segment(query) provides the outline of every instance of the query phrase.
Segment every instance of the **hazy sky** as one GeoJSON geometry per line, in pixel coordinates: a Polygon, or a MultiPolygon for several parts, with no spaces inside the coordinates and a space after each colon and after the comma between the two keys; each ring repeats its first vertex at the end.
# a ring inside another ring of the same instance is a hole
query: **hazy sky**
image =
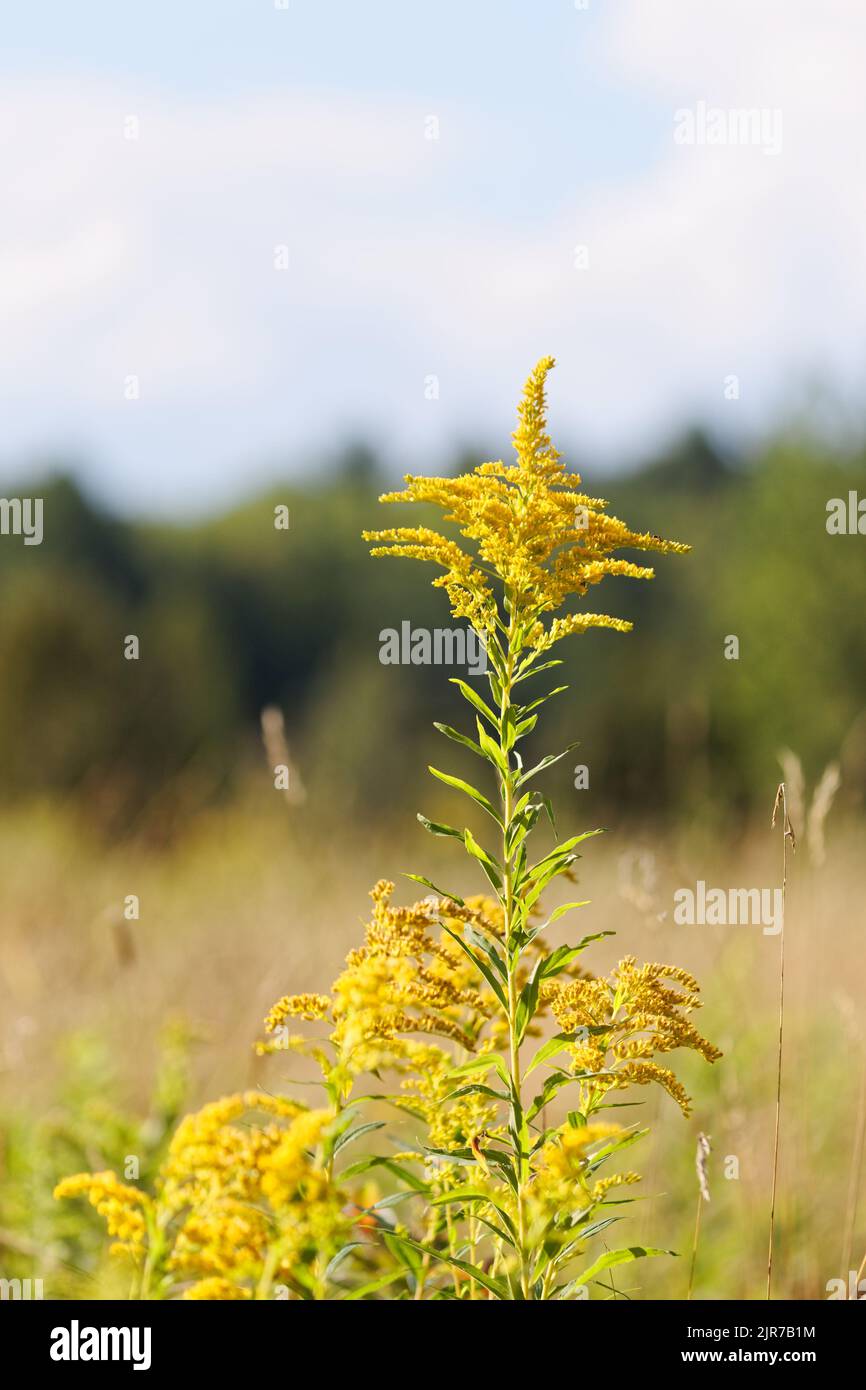
{"type": "Polygon", "coordinates": [[[0,62],[2,461],[5,476],[51,454],[76,455],[86,478],[116,505],[166,511],[213,508],[269,477],[361,434],[384,446],[393,464],[428,465],[460,442],[476,441],[493,458],[507,451],[515,397],[535,358],[552,351],[560,363],[550,386],[553,433],[604,466],[645,454],[689,419],[737,433],[767,427],[814,376],[857,401],[866,365],[866,186],[862,171],[866,9],[856,0],[588,0],[434,0],[421,6],[404,0],[181,0],[45,0],[5,9],[0,62]],[[755,125],[738,125],[737,110],[755,110],[755,125]],[[738,377],[739,399],[725,398],[730,376],[738,377]]]}

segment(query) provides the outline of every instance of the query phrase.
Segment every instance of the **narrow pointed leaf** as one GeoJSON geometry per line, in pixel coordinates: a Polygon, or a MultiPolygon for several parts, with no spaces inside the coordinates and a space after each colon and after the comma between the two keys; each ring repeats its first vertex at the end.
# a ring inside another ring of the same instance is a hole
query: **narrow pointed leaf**
{"type": "Polygon", "coordinates": [[[431,766],[428,769],[433,776],[447,785],[464,793],[484,809],[495,821],[501,828],[502,824],[501,817],[489,799],[468,783],[461,779],[438,770],[431,766]]]}
{"type": "Polygon", "coordinates": [[[432,834],[439,836],[446,836],[462,840],[463,836],[462,830],[444,824],[431,821],[421,813],[417,813],[417,819],[425,829],[432,834]]]}
{"type": "Polygon", "coordinates": [[[468,748],[479,757],[484,757],[485,755],[480,745],[467,736],[462,734],[450,726],[434,720],[434,728],[448,738],[468,748]]]}
{"type": "Polygon", "coordinates": [[[607,1252],[598,1259],[578,1276],[575,1282],[579,1284],[586,1284],[604,1269],[645,1257],[655,1257],[665,1255],[677,1255],[676,1251],[647,1247],[636,1246],[607,1252]]]}
{"type": "Polygon", "coordinates": [[[464,681],[458,678],[451,678],[451,682],[458,687],[466,700],[480,713],[485,717],[494,729],[499,730],[499,720],[497,716],[474,689],[464,681]]]}
{"type": "Polygon", "coordinates": [[[459,945],[491,987],[505,1010],[509,1010],[506,997],[501,985],[494,974],[491,968],[467,943],[462,936],[449,928],[442,927],[459,945]]]}
{"type": "Polygon", "coordinates": [[[421,1243],[401,1234],[393,1233],[393,1239],[409,1244],[419,1251],[468,1275],[501,1300],[506,1300],[508,1296],[507,1286],[501,1280],[493,1278],[473,1264],[446,1254],[429,1245],[421,1243]]]}
{"type": "Polygon", "coordinates": [[[579,746],[579,742],[575,742],[567,746],[560,754],[552,755],[548,755],[531,769],[523,774],[518,780],[517,786],[522,786],[539,772],[559,761],[579,746]]]}
{"type": "Polygon", "coordinates": [[[454,902],[460,906],[464,906],[464,900],[456,895],[443,890],[430,880],[424,876],[409,873],[405,873],[404,876],[429,888],[440,898],[446,901],[454,902]]]}

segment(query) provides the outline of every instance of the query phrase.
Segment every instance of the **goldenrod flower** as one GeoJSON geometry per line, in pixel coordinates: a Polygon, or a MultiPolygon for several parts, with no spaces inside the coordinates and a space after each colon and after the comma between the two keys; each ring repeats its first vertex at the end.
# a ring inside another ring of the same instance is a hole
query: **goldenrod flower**
{"type": "Polygon", "coordinates": [[[69,1198],[84,1195],[105,1221],[109,1235],[116,1237],[115,1250],[136,1256],[142,1253],[146,1244],[148,1215],[152,1209],[152,1202],[146,1193],[120,1182],[112,1171],[95,1173],[82,1173],[65,1178],[55,1187],[53,1195],[57,1199],[69,1198]]]}
{"type": "MultiPolygon", "coordinates": [[[[631,1170],[600,1177],[597,1170],[637,1135],[599,1118],[613,1089],[656,1082],[686,1111],[689,1099],[673,1072],[656,1059],[684,1046],[713,1061],[720,1055],[691,1021],[700,1003],[697,983],[687,970],[626,956],[606,978],[588,975],[576,961],[584,946],[548,945],[541,928],[540,892],[559,875],[570,877],[580,835],[560,841],[538,860],[528,839],[544,811],[556,830],[550,804],[529,780],[556,759],[552,754],[527,771],[519,743],[531,735],[550,690],[523,706],[514,697],[519,682],[548,665],[537,656],[565,636],[597,626],[627,631],[631,624],[607,614],[562,610],[609,574],[651,579],[653,570],[614,553],[622,549],[681,553],[689,547],[628,529],[564,467],[547,434],[545,384],[553,359],[543,358],[527,381],[514,435],[516,463],[489,462],[458,478],[406,478],[406,489],[381,500],[438,505],[458,531],[450,537],[424,526],[365,533],[375,553],[432,560],[456,616],[467,619],[482,636],[489,656],[490,703],[464,682],[456,682],[476,715],[477,739],[437,726],[487,762],[498,801],[449,773],[435,775],[485,809],[497,826],[496,842],[420,817],[429,831],[458,839],[495,892],[459,902],[436,891],[407,907],[393,904],[394,883],[378,880],[362,943],[350,952],[329,993],[285,994],[270,1008],[259,1052],[292,1049],[318,1061],[325,1100],[317,1110],[256,1090],[223,1097],[180,1121],[150,1197],[120,1183],[113,1173],[83,1174],[58,1185],[57,1196],[86,1194],[125,1248],[141,1256],[143,1297],[177,1290],[188,1300],[262,1299],[279,1280],[298,1298],[329,1298],[346,1277],[363,1298],[395,1285],[405,1297],[450,1297],[565,1298],[584,1243],[599,1233],[598,1208],[623,1206],[609,1194],[640,1179],[631,1170]],[[396,1111],[406,1123],[345,1164],[342,1147],[382,1128],[377,1116],[396,1111]],[[394,1180],[421,1200],[389,1212],[394,1180]],[[362,1072],[376,1074],[371,1095],[349,1098],[362,1072]],[[287,1032],[291,1018],[320,1025],[309,1038],[287,1032]],[[529,1059],[527,1041],[554,1033],[529,1059]],[[369,1175],[374,1168],[385,1175],[385,1199],[369,1175]],[[549,1111],[563,1104],[569,1119],[557,1126],[549,1111]]],[[[610,1252],[618,1259],[659,1251],[631,1248],[610,1252]]],[[[552,923],[576,902],[555,910],[552,923]]]]}
{"type": "Polygon", "coordinates": [[[316,994],[306,993],[301,995],[284,996],[272,1006],[265,1020],[265,1028],[267,1032],[272,1033],[282,1026],[288,1017],[299,1017],[308,1021],[327,1019],[331,1001],[327,996],[316,994]]]}
{"type": "Polygon", "coordinates": [[[633,530],[605,512],[606,502],[580,492],[581,477],[565,468],[547,433],[545,383],[555,359],[546,356],[540,360],[526,383],[513,438],[517,463],[488,462],[457,478],[407,476],[405,491],[383,494],[381,502],[410,502],[437,505],[473,546],[469,552],[456,541],[426,527],[402,527],[364,532],[364,539],[373,542],[372,553],[430,560],[445,572],[433,582],[447,591],[454,617],[467,619],[478,632],[491,634],[503,626],[494,585],[500,582],[507,611],[519,618],[529,645],[542,651],[566,635],[599,626],[627,632],[632,624],[608,615],[582,612],[554,620],[546,628],[541,617],[559,609],[571,595],[581,598],[608,574],[652,579],[653,569],[612,555],[624,549],[684,554],[690,547],[633,530]]]}
{"type": "Polygon", "coordinates": [[[638,967],[633,956],[627,956],[615,967],[609,978],[581,978],[548,984],[543,992],[562,1031],[580,1036],[585,1029],[595,1030],[570,1046],[573,1072],[587,1075],[582,1087],[585,1096],[599,1095],[609,1088],[635,1084],[659,1083],[687,1114],[690,1100],[671,1070],[652,1061],[653,1056],[683,1047],[697,1051],[709,1062],[717,1061],[722,1052],[703,1037],[687,1015],[700,1007],[699,987],[692,974],[678,967],[653,962],[638,967]]]}
{"type": "Polygon", "coordinates": [[[240,1301],[252,1298],[251,1291],[224,1278],[213,1276],[198,1281],[184,1292],[183,1296],[184,1300],[215,1301],[240,1301]]]}

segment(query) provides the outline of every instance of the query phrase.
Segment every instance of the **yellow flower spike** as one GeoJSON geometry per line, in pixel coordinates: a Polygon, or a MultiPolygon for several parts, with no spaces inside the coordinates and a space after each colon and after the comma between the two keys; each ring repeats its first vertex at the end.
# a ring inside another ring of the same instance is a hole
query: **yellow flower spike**
{"type": "Polygon", "coordinates": [[[86,1196],[90,1203],[105,1220],[108,1234],[117,1238],[111,1253],[140,1253],[145,1249],[147,1234],[147,1218],[152,1209],[152,1201],[146,1193],[120,1182],[112,1171],[95,1173],[82,1173],[65,1178],[55,1187],[53,1195],[57,1199],[86,1196]]]}
{"type": "Polygon", "coordinates": [[[546,379],[555,359],[543,357],[528,378],[518,410],[518,425],[512,437],[517,457],[515,466],[492,461],[456,478],[406,476],[404,491],[383,494],[381,502],[435,503],[473,546],[470,552],[453,539],[426,527],[405,527],[363,532],[364,538],[373,544],[372,555],[388,555],[432,561],[446,572],[433,583],[446,589],[454,617],[467,619],[480,633],[491,633],[502,624],[491,579],[501,583],[506,601],[525,623],[527,644],[541,652],[566,636],[598,626],[628,632],[632,624],[609,615],[584,612],[556,619],[546,628],[540,617],[558,610],[570,596],[582,597],[608,574],[650,580],[654,570],[613,556],[614,551],[625,548],[679,554],[689,551],[689,546],[632,530],[605,512],[606,502],[580,493],[581,476],[566,469],[547,432],[546,379]]]}
{"type": "Polygon", "coordinates": [[[265,1020],[264,1025],[267,1032],[272,1033],[282,1026],[288,1017],[299,1017],[307,1021],[314,1021],[328,1018],[331,1001],[328,996],[307,993],[293,996],[284,996],[272,1006],[265,1020]]]}

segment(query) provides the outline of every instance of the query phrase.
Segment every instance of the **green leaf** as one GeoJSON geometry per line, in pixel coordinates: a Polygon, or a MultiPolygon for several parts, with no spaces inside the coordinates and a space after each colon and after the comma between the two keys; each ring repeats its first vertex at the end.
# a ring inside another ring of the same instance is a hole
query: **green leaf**
{"type": "Polygon", "coordinates": [[[596,829],[573,837],[555,846],[536,863],[532,867],[528,875],[532,879],[540,877],[543,871],[552,863],[561,858],[570,857],[577,845],[590,838],[602,833],[601,829],[596,829]]]}
{"type": "Polygon", "coordinates": [[[422,1263],[418,1253],[412,1249],[394,1240],[390,1232],[382,1230],[381,1235],[386,1246],[393,1256],[412,1273],[413,1277],[417,1277],[421,1271],[422,1263]]]}
{"type": "Polygon", "coordinates": [[[478,743],[449,726],[434,720],[434,727],[445,736],[454,741],[468,748],[479,757],[486,757],[478,743]]]}
{"type": "Polygon", "coordinates": [[[400,1191],[386,1195],[381,1198],[366,1209],[367,1212],[374,1213],[380,1210],[389,1209],[421,1195],[414,1191],[400,1191]]]}
{"type": "Polygon", "coordinates": [[[474,949],[479,950],[486,956],[503,981],[507,985],[508,975],[505,963],[497,950],[498,940],[492,940],[471,923],[465,923],[463,931],[463,937],[474,949]]]}
{"type": "Polygon", "coordinates": [[[522,720],[514,726],[513,735],[508,745],[509,749],[515,743],[523,738],[535,728],[538,716],[534,714],[522,720]]]}
{"type": "MultiPolygon", "coordinates": [[[[525,1072],[524,1077],[529,1075],[537,1066],[563,1050],[568,1044],[578,1041],[584,1041],[590,1037],[611,1032],[612,1025],[608,1023],[600,1025],[582,1025],[573,1032],[563,1032],[556,1034],[538,1049],[525,1072]]],[[[602,1075],[607,1075],[606,1071],[593,1074],[602,1075]]]]}
{"type": "Polygon", "coordinates": [[[493,1221],[477,1212],[475,1219],[479,1221],[491,1231],[497,1238],[513,1248],[516,1248],[516,1243],[508,1233],[493,1221]]]}
{"type": "Polygon", "coordinates": [[[531,809],[519,815],[514,815],[507,829],[505,841],[505,859],[510,861],[516,848],[522,845],[526,838],[533,828],[538,816],[538,812],[535,808],[531,809]]]}
{"type": "Polygon", "coordinates": [[[465,781],[452,775],[441,772],[430,765],[428,769],[433,776],[447,785],[462,792],[468,796],[485,810],[501,828],[502,824],[501,817],[487,797],[482,793],[465,781]]]}
{"type": "Polygon", "coordinates": [[[508,1288],[502,1280],[493,1278],[471,1263],[451,1256],[428,1245],[414,1240],[401,1234],[393,1233],[392,1238],[405,1243],[436,1260],[457,1269],[470,1276],[483,1287],[494,1294],[501,1301],[508,1300],[508,1288]]]}
{"type": "Polygon", "coordinates": [[[481,724],[480,720],[477,720],[478,741],[484,754],[499,770],[503,775],[507,775],[509,769],[508,760],[499,745],[486,733],[481,724]]]}
{"type": "MultiPolygon", "coordinates": [[[[513,1165],[508,1154],[489,1146],[484,1152],[484,1156],[488,1163],[496,1166],[516,1194],[518,1187],[513,1165]]],[[[443,1150],[425,1146],[425,1152],[431,1156],[440,1158],[450,1163],[459,1163],[474,1167],[480,1167],[477,1157],[470,1148],[465,1148],[453,1150],[443,1150]]]]}
{"type": "Polygon", "coordinates": [[[329,1262],[325,1270],[324,1277],[326,1281],[330,1280],[336,1271],[343,1262],[351,1253],[355,1249],[363,1246],[365,1242],[359,1241],[353,1241],[342,1247],[329,1262]]]}
{"type": "MultiPolygon", "coordinates": [[[[575,1240],[566,1248],[569,1250],[573,1249],[578,1245],[589,1240],[609,1227],[623,1219],[619,1216],[609,1216],[594,1222],[580,1229],[577,1234],[575,1240]]],[[[563,1250],[560,1254],[565,1254],[567,1250],[563,1250]]]]}
{"type": "Polygon", "coordinates": [[[510,1087],[510,1077],[504,1059],[500,1053],[488,1053],[471,1058],[466,1062],[449,1070],[445,1079],[455,1079],[481,1072],[485,1074],[490,1068],[495,1068],[505,1084],[510,1087]]]}
{"type": "Polygon", "coordinates": [[[579,1284],[586,1284],[604,1269],[624,1263],[630,1262],[638,1258],[671,1255],[675,1256],[678,1252],[650,1247],[636,1246],[608,1252],[601,1256],[590,1266],[578,1276],[575,1282],[579,1284]]]}
{"type": "Polygon", "coordinates": [[[613,1154],[619,1152],[637,1142],[650,1131],[646,1129],[636,1130],[626,1135],[612,1141],[594,1153],[587,1166],[587,1172],[592,1173],[599,1167],[613,1154]]]}
{"type": "Polygon", "coordinates": [[[464,906],[464,900],[456,895],[447,892],[439,887],[425,876],[407,873],[402,876],[428,887],[439,897],[448,901],[454,902],[460,906],[464,906]]]}
{"type": "Polygon", "coordinates": [[[537,968],[540,980],[556,977],[581,951],[581,947],[571,947],[567,945],[560,945],[550,955],[542,960],[537,968]]]}
{"type": "Polygon", "coordinates": [[[381,1167],[402,1181],[406,1183],[409,1188],[418,1193],[426,1193],[429,1187],[428,1183],[394,1160],[387,1157],[375,1155],[359,1160],[345,1169],[340,1176],[342,1180],[347,1181],[363,1174],[374,1168],[381,1167]]]}
{"type": "Polygon", "coordinates": [[[506,996],[500,983],[496,978],[490,966],[476,954],[460,934],[443,925],[443,929],[455,940],[472,962],[481,975],[485,978],[506,1012],[508,1012],[508,1005],[506,996]]]}
{"type": "MultiPolygon", "coordinates": [[[[524,894],[523,901],[527,911],[534,905],[549,882],[554,878],[565,872],[580,856],[560,848],[552,852],[534,866],[527,878],[534,885],[524,894]]],[[[593,834],[598,832],[588,832],[593,834]]]]}
{"type": "Polygon", "coordinates": [[[527,1076],[541,1064],[564,1050],[568,1043],[574,1040],[572,1034],[558,1033],[551,1038],[537,1050],[523,1076],[527,1076]]]}
{"type": "Polygon", "coordinates": [[[463,835],[462,830],[440,823],[433,822],[420,813],[417,813],[417,820],[431,833],[438,836],[447,836],[463,840],[463,835]]]}
{"type": "Polygon", "coordinates": [[[451,682],[458,687],[466,700],[480,713],[486,718],[493,728],[499,731],[499,720],[497,716],[471,686],[459,678],[450,678],[451,682]]]}
{"type": "Polygon", "coordinates": [[[522,786],[538,773],[557,762],[581,745],[576,741],[569,745],[561,752],[555,755],[548,755],[531,769],[520,777],[517,782],[517,787],[522,786]]]}
{"type": "Polygon", "coordinates": [[[574,1073],[558,1071],[545,1078],[542,1089],[533,1100],[527,1113],[527,1122],[531,1122],[536,1116],[564,1086],[574,1082],[578,1082],[592,1074],[586,1072],[574,1073]]]}
{"type": "Polygon", "coordinates": [[[387,1273],[344,1296],[343,1301],[356,1301],[364,1298],[369,1294],[377,1291],[393,1283],[399,1279],[406,1280],[407,1270],[402,1267],[387,1273]]]}
{"type": "Polygon", "coordinates": [[[369,1122],[359,1126],[353,1130],[349,1130],[341,1134],[334,1143],[332,1152],[335,1155],[347,1145],[364,1134],[384,1127],[384,1122],[369,1122]]]}
{"type": "Polygon", "coordinates": [[[511,684],[515,685],[532,676],[538,675],[544,671],[558,666],[563,664],[561,659],[553,659],[537,666],[533,666],[532,661],[522,663],[518,673],[511,684]]]}
{"type": "Polygon", "coordinates": [[[521,714],[525,716],[530,714],[530,712],[538,708],[556,695],[564,692],[568,690],[568,686],[564,685],[553,689],[521,709],[521,714]]]}
{"type": "Polygon", "coordinates": [[[444,1097],[444,1101],[449,1101],[470,1094],[483,1094],[499,1101],[509,1102],[510,1098],[509,1094],[497,1090],[485,1084],[477,1082],[471,1082],[450,1092],[444,1097]]]}
{"type": "Polygon", "coordinates": [[[541,977],[539,972],[540,962],[537,962],[529,979],[522,989],[518,1000],[515,1018],[516,1040],[518,1047],[522,1041],[528,1026],[536,1011],[541,977]]]}
{"type": "MultiPolygon", "coordinates": [[[[554,910],[543,925],[539,927],[533,935],[538,935],[545,931],[556,921],[569,911],[589,904],[589,900],[569,902],[561,905],[554,910]]],[[[612,935],[616,933],[610,932],[605,934],[612,935]]],[[[597,934],[600,936],[604,934],[597,934]]]]}
{"type": "Polygon", "coordinates": [[[510,1233],[512,1240],[517,1241],[517,1232],[509,1215],[492,1199],[490,1195],[482,1190],[466,1187],[435,1196],[431,1200],[431,1206],[447,1205],[453,1203],[465,1204],[471,1201],[480,1201],[492,1207],[498,1214],[510,1233]]]}
{"type": "Polygon", "coordinates": [[[477,842],[468,827],[464,831],[463,838],[465,847],[469,853],[481,863],[487,877],[498,893],[502,890],[502,869],[498,862],[477,842]]]}
{"type": "Polygon", "coordinates": [[[588,944],[602,936],[613,935],[613,932],[603,932],[585,938],[576,946],[561,945],[542,961],[538,967],[539,981],[553,978],[564,970],[571,961],[581,954],[588,944]]]}

